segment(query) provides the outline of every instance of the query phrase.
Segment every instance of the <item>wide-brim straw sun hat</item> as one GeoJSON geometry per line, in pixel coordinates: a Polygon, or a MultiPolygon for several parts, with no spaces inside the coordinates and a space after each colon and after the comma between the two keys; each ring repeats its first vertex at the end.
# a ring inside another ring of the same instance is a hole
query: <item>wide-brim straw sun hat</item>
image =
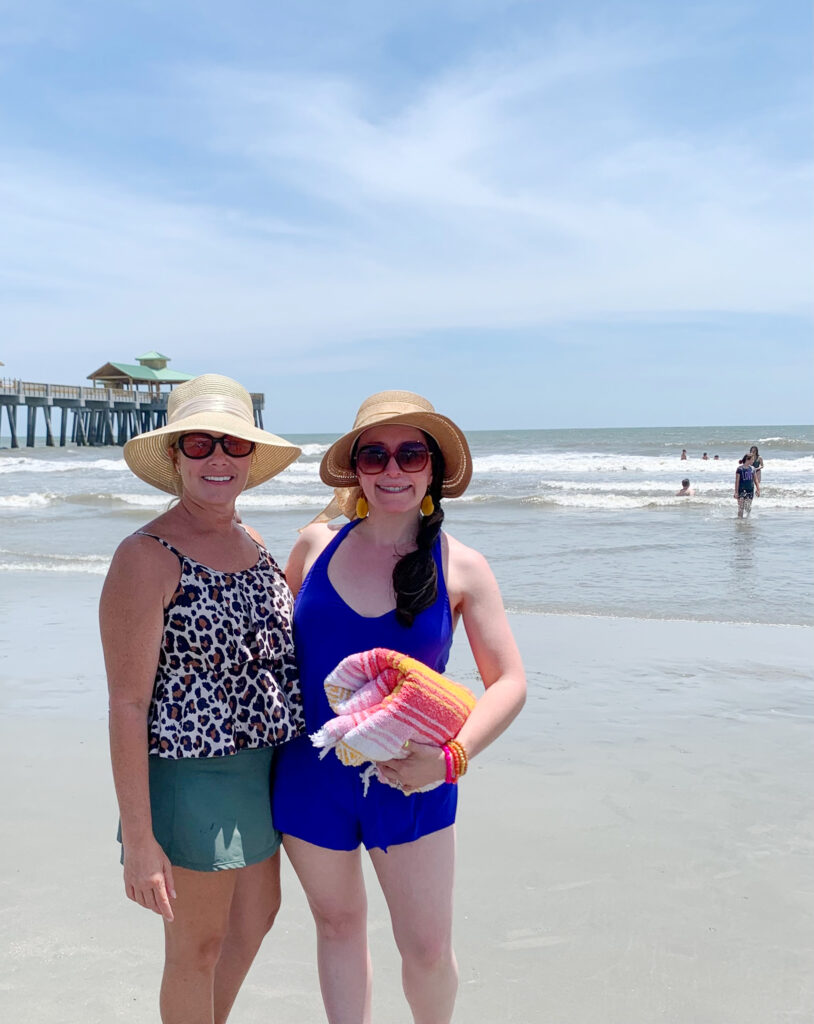
{"type": "Polygon", "coordinates": [[[425,432],[435,439],[444,458],[445,468],[441,495],[458,498],[466,489],[472,477],[472,459],[467,441],[462,431],[451,419],[436,412],[431,403],[413,392],[393,390],[375,394],[365,400],[360,407],[352,429],[333,443],[323,457],[320,467],[320,475],[323,482],[336,488],[349,488],[357,485],[357,478],[351,464],[351,454],[360,434],[375,425],[400,424],[414,427],[425,432]]]}
{"type": "Polygon", "coordinates": [[[216,374],[204,374],[182,384],[173,390],[167,401],[167,425],[133,437],[125,444],[123,453],[126,463],[136,476],[155,487],[172,494],[177,494],[177,475],[167,450],[181,434],[202,431],[218,436],[230,435],[254,442],[256,446],[249,458],[251,465],[246,488],[254,487],[278,474],[300,456],[301,449],[280,437],[255,426],[253,404],[250,394],[238,383],[230,378],[216,374]]]}

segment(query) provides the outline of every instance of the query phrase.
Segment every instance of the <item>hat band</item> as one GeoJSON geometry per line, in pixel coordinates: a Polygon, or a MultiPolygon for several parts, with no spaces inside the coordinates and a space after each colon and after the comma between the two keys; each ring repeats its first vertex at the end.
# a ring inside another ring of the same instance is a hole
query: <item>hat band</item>
{"type": "Polygon", "coordinates": [[[253,425],[253,417],[249,415],[245,404],[237,400],[231,400],[225,397],[210,395],[190,399],[180,404],[173,412],[169,423],[202,413],[227,413],[237,416],[253,425]]]}
{"type": "Polygon", "coordinates": [[[374,425],[383,419],[395,416],[415,415],[421,417],[434,414],[434,410],[430,408],[423,408],[403,402],[399,403],[382,403],[366,411],[364,415],[359,415],[354,425],[354,429],[364,428],[370,425],[374,425]]]}

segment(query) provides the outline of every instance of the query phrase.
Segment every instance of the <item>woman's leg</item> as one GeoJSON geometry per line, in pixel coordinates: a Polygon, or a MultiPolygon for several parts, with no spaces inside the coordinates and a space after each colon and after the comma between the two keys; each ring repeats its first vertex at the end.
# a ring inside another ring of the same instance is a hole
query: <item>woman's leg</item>
{"type": "Polygon", "coordinates": [[[161,1021],[165,1024],[213,1024],[214,977],[228,925],[230,909],[238,871],[201,872],[175,867],[173,873],[177,897],[173,904],[175,918],[172,923],[165,922],[165,964],[160,997],[161,1021]]]}
{"type": "Polygon", "coordinates": [[[284,847],[307,896],[316,923],[318,968],[322,995],[329,1024],[369,1024],[371,1011],[371,984],[372,974],[367,942],[367,904],[359,850],[349,852],[326,849],[290,836],[284,836],[284,847]]]}
{"type": "Polygon", "coordinates": [[[404,990],[416,1024],[448,1024],[452,1016],[457,988],[457,966],[452,948],[452,919],[455,841],[453,825],[412,842],[389,847],[387,853],[380,849],[371,849],[370,854],[389,907],[395,939],[402,957],[402,974],[404,990]]]}
{"type": "Polygon", "coordinates": [[[280,853],[264,861],[238,870],[229,917],[228,930],[223,942],[221,954],[216,967],[214,981],[214,1024],[225,1023],[241,985],[254,959],[264,937],[272,926],[280,905],[280,853]]]}

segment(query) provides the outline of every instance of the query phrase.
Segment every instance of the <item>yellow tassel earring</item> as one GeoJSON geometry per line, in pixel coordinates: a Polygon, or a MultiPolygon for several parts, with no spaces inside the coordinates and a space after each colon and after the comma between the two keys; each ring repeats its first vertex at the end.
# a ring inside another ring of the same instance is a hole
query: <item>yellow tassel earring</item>
{"type": "Polygon", "coordinates": [[[421,503],[420,510],[423,516],[428,517],[434,512],[435,508],[434,502],[432,496],[427,492],[421,503]]]}
{"type": "Polygon", "coordinates": [[[369,514],[369,507],[366,498],[361,494],[356,503],[355,508],[356,517],[359,519],[364,519],[369,514]]]}

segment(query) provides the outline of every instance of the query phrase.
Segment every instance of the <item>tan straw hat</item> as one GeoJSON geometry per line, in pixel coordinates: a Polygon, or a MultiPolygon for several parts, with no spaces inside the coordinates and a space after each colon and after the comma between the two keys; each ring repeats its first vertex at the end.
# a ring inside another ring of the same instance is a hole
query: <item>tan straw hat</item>
{"type": "Polygon", "coordinates": [[[373,425],[396,424],[409,425],[425,432],[435,439],[443,455],[445,466],[442,494],[449,497],[459,497],[469,484],[472,473],[472,461],[467,441],[462,431],[448,418],[436,412],[431,404],[424,398],[411,392],[394,390],[377,393],[365,400],[358,411],[352,430],[337,440],[324,455],[319,469],[322,481],[336,488],[356,487],[357,479],[351,464],[351,452],[360,435],[373,425]]]}
{"type": "Polygon", "coordinates": [[[176,495],[176,474],[167,450],[182,433],[204,431],[219,436],[230,435],[255,442],[256,447],[250,458],[251,466],[246,487],[251,488],[275,476],[300,456],[301,449],[280,437],[255,426],[252,399],[246,389],[230,378],[215,374],[204,374],[182,384],[171,392],[167,405],[167,425],[134,437],[125,444],[123,453],[126,462],[135,475],[153,486],[176,495]]]}

